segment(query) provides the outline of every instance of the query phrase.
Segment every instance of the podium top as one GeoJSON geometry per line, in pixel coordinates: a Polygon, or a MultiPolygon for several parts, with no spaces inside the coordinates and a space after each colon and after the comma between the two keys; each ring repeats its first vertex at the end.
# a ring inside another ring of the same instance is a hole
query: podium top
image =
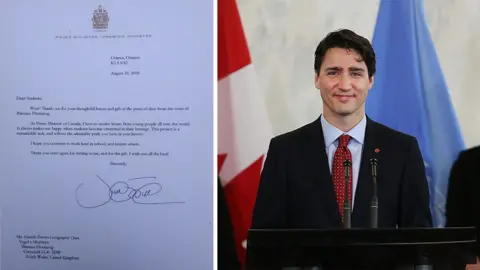
{"type": "Polygon", "coordinates": [[[251,247],[266,248],[270,247],[285,248],[297,246],[312,247],[318,247],[323,246],[327,247],[340,246],[390,246],[403,245],[458,244],[475,243],[476,239],[476,231],[474,227],[460,227],[458,228],[450,227],[448,228],[377,228],[373,229],[365,228],[339,229],[253,229],[249,230],[247,245],[251,247]]]}
{"type": "Polygon", "coordinates": [[[272,269],[276,267],[321,265],[326,269],[330,269],[326,266],[336,266],[332,269],[391,269],[387,267],[395,265],[414,265],[431,264],[437,267],[444,266],[456,266],[476,262],[476,256],[473,251],[476,240],[476,231],[474,227],[454,228],[384,228],[320,229],[250,229],[247,241],[247,269],[272,269]]]}

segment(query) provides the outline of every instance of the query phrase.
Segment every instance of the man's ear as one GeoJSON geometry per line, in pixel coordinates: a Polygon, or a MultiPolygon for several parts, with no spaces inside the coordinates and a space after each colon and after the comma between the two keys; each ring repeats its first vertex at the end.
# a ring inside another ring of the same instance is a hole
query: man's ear
{"type": "Polygon", "coordinates": [[[319,72],[318,74],[316,70],[314,73],[314,83],[316,88],[319,89],[320,89],[319,82],[319,72]]]}
{"type": "Polygon", "coordinates": [[[369,90],[373,87],[374,81],[374,76],[371,76],[369,79],[369,90]]]}

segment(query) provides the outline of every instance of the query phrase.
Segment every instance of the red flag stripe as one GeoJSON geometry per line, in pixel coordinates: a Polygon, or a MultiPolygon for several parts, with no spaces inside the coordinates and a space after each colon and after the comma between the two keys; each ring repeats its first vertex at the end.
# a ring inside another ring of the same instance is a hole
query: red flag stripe
{"type": "Polygon", "coordinates": [[[222,168],[226,158],[227,158],[227,154],[218,153],[220,154],[217,155],[217,165],[218,163],[217,170],[217,174],[220,174],[220,172],[222,168]]]}
{"type": "Polygon", "coordinates": [[[218,26],[217,28],[218,36],[217,43],[218,41],[218,80],[220,80],[251,63],[251,60],[239,12],[235,0],[218,0],[218,26]]]}
{"type": "Polygon", "coordinates": [[[246,239],[251,224],[252,214],[256,198],[258,185],[263,164],[263,160],[272,134],[262,94],[257,88],[251,59],[239,12],[235,0],[218,0],[218,75],[219,84],[218,95],[218,130],[219,134],[218,141],[218,171],[221,178],[232,222],[237,249],[240,262],[245,266],[246,249],[241,245],[246,239]]]}
{"type": "Polygon", "coordinates": [[[244,248],[241,243],[247,239],[248,230],[251,224],[252,214],[256,198],[260,175],[263,164],[263,160],[264,156],[262,156],[239,174],[224,187],[225,196],[227,201],[234,230],[237,250],[240,262],[245,266],[246,253],[244,248]]]}

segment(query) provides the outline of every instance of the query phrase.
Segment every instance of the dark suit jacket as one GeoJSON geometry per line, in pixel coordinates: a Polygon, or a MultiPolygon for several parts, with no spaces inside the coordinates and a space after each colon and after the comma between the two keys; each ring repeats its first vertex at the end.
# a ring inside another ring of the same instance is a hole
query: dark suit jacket
{"type": "MultiPolygon", "coordinates": [[[[262,173],[252,220],[252,228],[336,228],[342,225],[328,162],[320,119],[313,122],[294,131],[275,137],[271,141],[262,173]]],[[[378,159],[377,174],[377,183],[379,204],[378,217],[378,227],[432,227],[432,220],[429,205],[429,192],[423,159],[416,139],[375,122],[367,117],[366,132],[356,194],[352,216],[352,227],[369,227],[369,206],[373,193],[370,160],[374,156],[378,159]],[[376,148],[380,149],[379,153],[375,153],[376,148]]]]}
{"type": "MultiPolygon", "coordinates": [[[[468,227],[473,226],[477,228],[477,239],[480,238],[480,198],[479,194],[480,188],[480,165],[480,146],[463,151],[460,153],[458,158],[452,167],[450,175],[447,201],[446,208],[446,227],[468,227]]],[[[476,254],[480,257],[480,244],[477,242],[476,254]]]]}

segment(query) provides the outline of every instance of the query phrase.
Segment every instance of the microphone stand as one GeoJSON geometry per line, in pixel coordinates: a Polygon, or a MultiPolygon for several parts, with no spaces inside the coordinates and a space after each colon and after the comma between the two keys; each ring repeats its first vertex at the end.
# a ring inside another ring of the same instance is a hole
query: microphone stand
{"type": "Polygon", "coordinates": [[[377,186],[377,166],[378,162],[376,158],[371,158],[370,160],[372,172],[373,192],[373,194],[370,206],[370,227],[373,228],[377,228],[378,224],[378,207],[377,186]]]}
{"type": "Polygon", "coordinates": [[[351,163],[347,158],[344,162],[345,183],[345,194],[343,214],[344,220],[343,224],[344,228],[351,228],[351,205],[349,193],[349,187],[350,173],[351,163]]]}

